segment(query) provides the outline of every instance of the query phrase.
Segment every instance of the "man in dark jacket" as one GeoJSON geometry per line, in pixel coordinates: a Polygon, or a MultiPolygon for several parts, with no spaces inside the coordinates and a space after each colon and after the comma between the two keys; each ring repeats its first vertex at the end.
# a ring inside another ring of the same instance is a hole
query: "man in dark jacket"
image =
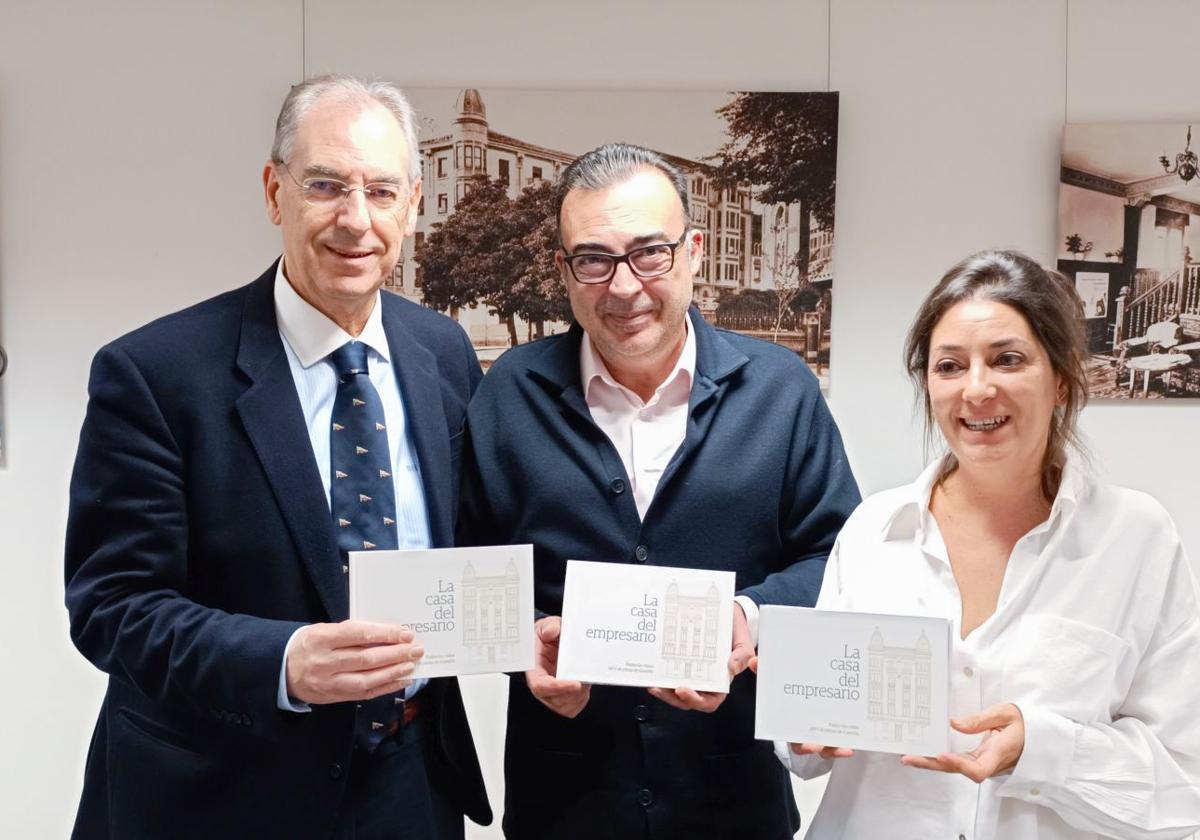
{"type": "Polygon", "coordinates": [[[347,550],[450,545],[458,499],[459,452],[466,405],[481,375],[463,330],[446,317],[379,291],[415,221],[421,174],[411,110],[397,87],[340,77],[323,77],[295,86],[284,103],[264,181],[268,217],[283,230],[283,257],[252,283],[141,328],[100,350],[93,365],[89,400],[72,481],[66,552],[66,599],[77,648],[110,677],[91,747],[75,829],[77,838],[462,838],[464,813],[487,823],[490,813],[456,681],[409,679],[422,650],[410,630],[348,619],[347,550]]]}
{"type": "Polygon", "coordinates": [[[482,544],[532,542],[535,548],[538,665],[510,683],[506,753],[505,832],[511,838],[791,838],[799,824],[787,774],[766,743],[753,738],[754,682],[745,668],[753,649],[760,603],[812,605],[834,537],[860,498],[837,431],[812,374],[796,355],[779,346],[711,328],[691,305],[692,279],[701,266],[704,234],[688,225],[686,180],[656,153],[618,143],[589,152],[564,170],[559,188],[560,265],[576,321],[570,332],[514,349],[497,361],[470,405],[459,540],[482,544]],[[585,685],[554,676],[567,559],[735,571],[737,582],[730,694],[585,685]]]}

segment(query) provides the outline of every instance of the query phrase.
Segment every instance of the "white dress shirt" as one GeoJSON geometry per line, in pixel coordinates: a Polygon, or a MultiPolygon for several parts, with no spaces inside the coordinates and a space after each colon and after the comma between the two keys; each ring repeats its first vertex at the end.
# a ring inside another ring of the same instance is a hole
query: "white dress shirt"
{"type": "MultiPolygon", "coordinates": [[[[847,522],[830,557],[817,607],[826,609],[938,616],[952,620],[950,715],[958,717],[1004,701],[1018,705],[1025,721],[1025,750],[1012,771],[977,784],[963,776],[900,766],[897,755],[867,752],[834,761],[795,756],[778,744],[779,756],[799,775],[810,778],[832,771],[825,794],[808,834],[809,840],[936,838],[975,840],[1081,840],[1085,838],[1181,838],[1200,827],[1200,598],[1180,538],[1167,512],[1147,494],[1097,483],[1072,462],[1067,468],[1048,519],[1017,541],[1009,560],[995,613],[963,641],[960,632],[962,603],[940,532],[927,504],[941,465],[935,462],[912,484],[877,494],[863,502],[847,522]]],[[[951,750],[968,751],[981,739],[951,731],[951,750]]]]}
{"type": "MultiPolygon", "coordinates": [[[[275,310],[280,333],[298,395],[326,498],[329,504],[331,473],[330,438],[331,419],[339,381],[330,357],[332,352],[355,338],[302,298],[286,279],[282,258],[277,270],[274,288],[275,310]]],[[[390,351],[382,322],[382,306],[377,291],[375,304],[367,322],[357,340],[367,345],[369,378],[379,395],[385,415],[395,494],[398,549],[422,549],[431,547],[430,527],[419,468],[408,427],[399,383],[390,360],[390,351]]],[[[286,694],[286,649],[277,700],[280,708],[292,711],[308,711],[307,704],[292,702],[286,694]]],[[[428,680],[418,679],[406,692],[406,697],[412,697],[428,680]]]]}
{"type": "MultiPolygon", "coordinates": [[[[593,420],[611,441],[623,464],[640,518],[644,520],[664,471],[686,436],[690,395],[695,376],[696,348],[694,332],[685,316],[685,342],[679,357],[672,369],[648,401],[615,380],[585,331],[581,340],[580,355],[580,371],[585,400],[593,420]]],[[[735,600],[743,608],[753,641],[757,641],[758,606],[750,597],[738,596],[735,600]]]]}

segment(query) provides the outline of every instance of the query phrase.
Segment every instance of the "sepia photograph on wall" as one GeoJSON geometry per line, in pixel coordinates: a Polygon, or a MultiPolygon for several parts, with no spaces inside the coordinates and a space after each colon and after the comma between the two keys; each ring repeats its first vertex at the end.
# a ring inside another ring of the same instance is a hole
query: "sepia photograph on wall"
{"type": "Polygon", "coordinates": [[[1083,304],[1090,355],[1087,368],[1090,398],[1120,399],[1200,398],[1200,180],[1190,124],[1067,124],[1064,129],[1059,197],[1057,268],[1074,281],[1083,304]]]}
{"type": "Polygon", "coordinates": [[[581,154],[607,142],[622,141],[652,148],[686,175],[691,226],[704,232],[704,264],[694,280],[693,304],[713,325],[778,343],[798,353],[826,388],[829,382],[838,98],[836,93],[539,90],[407,88],[419,120],[423,192],[416,227],[386,289],[455,317],[467,332],[485,369],[509,347],[568,329],[571,319],[565,283],[554,262],[553,186],[561,170],[581,154]]]}

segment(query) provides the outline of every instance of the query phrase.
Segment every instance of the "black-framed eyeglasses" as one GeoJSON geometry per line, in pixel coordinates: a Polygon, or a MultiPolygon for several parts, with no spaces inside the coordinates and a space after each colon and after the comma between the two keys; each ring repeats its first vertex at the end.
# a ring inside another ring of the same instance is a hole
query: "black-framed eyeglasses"
{"type": "Polygon", "coordinates": [[[369,205],[374,208],[387,211],[398,209],[407,198],[407,193],[394,183],[384,182],[372,182],[359,187],[352,187],[338,179],[322,176],[307,178],[302,181],[297,180],[285,163],[279,163],[291,179],[301,190],[305,202],[311,206],[321,209],[331,209],[342,206],[352,192],[362,192],[369,205]]]}
{"type": "Polygon", "coordinates": [[[689,229],[685,229],[679,239],[672,243],[658,243],[640,247],[620,255],[596,252],[587,252],[570,255],[564,254],[564,259],[576,281],[582,284],[596,285],[610,282],[619,264],[626,263],[634,275],[640,279],[650,279],[664,275],[672,270],[677,249],[685,242],[689,229]]]}

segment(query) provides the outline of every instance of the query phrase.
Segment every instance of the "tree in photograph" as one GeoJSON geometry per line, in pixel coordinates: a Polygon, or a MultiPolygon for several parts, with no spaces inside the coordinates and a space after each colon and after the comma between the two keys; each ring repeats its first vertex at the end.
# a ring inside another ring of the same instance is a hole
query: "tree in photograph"
{"type": "Polygon", "coordinates": [[[423,269],[425,304],[437,309],[483,305],[506,325],[510,346],[519,343],[515,321],[517,316],[537,325],[539,335],[543,334],[545,320],[558,320],[565,309],[566,295],[547,244],[553,239],[552,199],[550,183],[530,188],[515,200],[508,199],[506,183],[479,175],[468,182],[468,189],[452,215],[429,235],[415,257],[423,269]]]}
{"type": "Polygon", "coordinates": [[[836,169],[838,99],[836,95],[759,92],[741,92],[716,112],[726,120],[729,139],[709,160],[715,163],[715,180],[720,187],[731,187],[741,183],[752,185],[755,198],[765,203],[800,204],[802,210],[798,251],[793,257],[799,282],[807,282],[809,215],[824,229],[833,230],[836,169]]]}
{"type": "Polygon", "coordinates": [[[452,310],[481,304],[488,295],[490,278],[480,270],[487,270],[487,256],[498,251],[505,240],[503,222],[509,201],[503,183],[488,181],[483,175],[468,181],[468,190],[446,221],[436,226],[413,255],[422,268],[424,304],[436,310],[452,310]]]}
{"type": "Polygon", "coordinates": [[[727,318],[743,318],[764,320],[775,317],[777,309],[777,294],[772,290],[743,289],[739,291],[722,294],[718,302],[717,311],[718,323],[727,318]]]}
{"type": "Polygon", "coordinates": [[[557,228],[554,213],[554,186],[552,182],[544,181],[525,189],[513,203],[514,231],[521,238],[513,240],[513,247],[518,247],[525,256],[524,269],[514,282],[510,290],[514,311],[534,329],[537,338],[545,335],[545,322],[568,322],[572,317],[563,277],[554,260],[554,253],[557,246],[557,228]]]}

